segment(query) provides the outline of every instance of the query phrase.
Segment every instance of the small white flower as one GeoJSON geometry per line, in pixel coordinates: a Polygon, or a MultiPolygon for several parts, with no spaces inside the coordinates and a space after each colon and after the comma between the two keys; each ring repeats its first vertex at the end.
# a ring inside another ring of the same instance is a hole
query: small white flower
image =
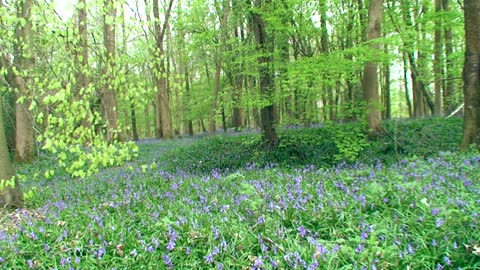
{"type": "Polygon", "coordinates": [[[476,255],[479,255],[480,257],[480,246],[475,245],[474,244],[472,253],[476,255]]]}

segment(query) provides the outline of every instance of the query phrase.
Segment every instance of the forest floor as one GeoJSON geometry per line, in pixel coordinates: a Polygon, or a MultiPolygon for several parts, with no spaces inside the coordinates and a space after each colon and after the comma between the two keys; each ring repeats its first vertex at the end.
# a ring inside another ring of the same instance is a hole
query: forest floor
{"type": "MultiPolygon", "coordinates": [[[[278,150],[265,154],[257,148],[259,134],[209,137],[194,140],[146,141],[140,144],[139,158],[121,167],[105,169],[90,177],[75,180],[60,172],[47,180],[38,172],[45,164],[22,167],[20,172],[30,180],[24,182],[29,210],[18,210],[8,221],[18,225],[0,229],[0,268],[9,269],[458,269],[480,269],[480,153],[476,151],[458,152],[454,149],[461,129],[461,120],[427,120],[422,122],[389,123],[391,136],[372,142],[359,135],[355,126],[284,130],[280,135],[283,143],[278,150]],[[344,140],[320,137],[325,132],[333,132],[344,140]]],[[[49,166],[56,166],[51,160],[49,166]]]]}

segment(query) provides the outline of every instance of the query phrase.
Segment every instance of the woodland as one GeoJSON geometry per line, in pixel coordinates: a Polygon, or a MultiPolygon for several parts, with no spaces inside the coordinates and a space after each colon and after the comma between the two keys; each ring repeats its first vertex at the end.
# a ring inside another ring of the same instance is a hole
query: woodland
{"type": "Polygon", "coordinates": [[[480,1],[476,0],[147,0],[0,0],[0,268],[11,269],[480,269],[480,67],[480,1]]]}

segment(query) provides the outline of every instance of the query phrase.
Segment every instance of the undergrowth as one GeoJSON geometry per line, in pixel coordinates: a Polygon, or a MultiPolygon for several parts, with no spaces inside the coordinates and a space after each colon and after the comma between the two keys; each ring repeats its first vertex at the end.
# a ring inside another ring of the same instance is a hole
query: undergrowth
{"type": "Polygon", "coordinates": [[[407,120],[394,120],[386,121],[384,125],[386,132],[382,137],[371,140],[364,132],[363,123],[328,124],[321,127],[296,129],[279,129],[280,146],[276,149],[265,152],[261,145],[261,134],[255,134],[232,136],[218,136],[201,138],[192,145],[178,146],[159,157],[166,165],[165,169],[173,172],[179,170],[202,173],[207,173],[213,170],[233,170],[244,167],[250,164],[256,164],[262,167],[273,164],[283,167],[294,167],[310,165],[326,168],[345,162],[350,163],[358,161],[366,163],[378,160],[384,163],[391,164],[407,157],[417,157],[424,158],[432,156],[441,151],[454,151],[460,143],[462,128],[462,118],[431,118],[413,121],[407,120]]]}
{"type": "MultiPolygon", "coordinates": [[[[49,180],[37,172],[46,166],[51,168],[55,166],[52,160],[20,168],[29,207],[0,217],[0,268],[11,269],[480,269],[480,182],[480,153],[473,151],[459,153],[447,150],[455,147],[459,121],[428,119],[419,123],[399,122],[385,124],[394,136],[386,136],[376,142],[366,141],[366,137],[346,137],[343,153],[339,141],[314,136],[338,129],[328,126],[320,129],[286,130],[281,132],[283,144],[278,152],[261,155],[258,146],[259,135],[141,144],[138,159],[120,167],[105,169],[93,176],[73,179],[63,174],[54,174],[49,180]],[[369,158],[370,163],[346,162],[347,157],[339,159],[337,155],[348,152],[357,156],[379,154],[369,158]],[[333,166],[321,168],[311,164],[307,166],[283,166],[290,163],[302,164],[328,154],[321,162],[333,166]],[[382,156],[392,154],[397,158],[402,157],[398,162],[382,163],[382,156]],[[354,140],[361,141],[361,147],[350,147],[354,140]],[[403,147],[395,149],[390,139],[403,147]],[[271,161],[282,161],[274,166],[271,161]],[[294,157],[282,160],[288,154],[294,157]]],[[[353,124],[342,125],[344,135],[357,131],[353,124]]]]}

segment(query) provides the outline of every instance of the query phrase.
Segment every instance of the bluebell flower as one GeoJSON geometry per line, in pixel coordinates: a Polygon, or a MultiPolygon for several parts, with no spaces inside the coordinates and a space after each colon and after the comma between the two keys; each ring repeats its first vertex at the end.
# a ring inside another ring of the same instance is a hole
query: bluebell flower
{"type": "Polygon", "coordinates": [[[162,258],[164,262],[166,266],[167,264],[167,267],[172,268],[173,268],[173,265],[171,260],[168,254],[164,254],[162,257],[162,258]]]}
{"type": "Polygon", "coordinates": [[[442,226],[444,224],[444,220],[439,218],[440,219],[436,219],[436,226],[437,228],[442,226]]]}

